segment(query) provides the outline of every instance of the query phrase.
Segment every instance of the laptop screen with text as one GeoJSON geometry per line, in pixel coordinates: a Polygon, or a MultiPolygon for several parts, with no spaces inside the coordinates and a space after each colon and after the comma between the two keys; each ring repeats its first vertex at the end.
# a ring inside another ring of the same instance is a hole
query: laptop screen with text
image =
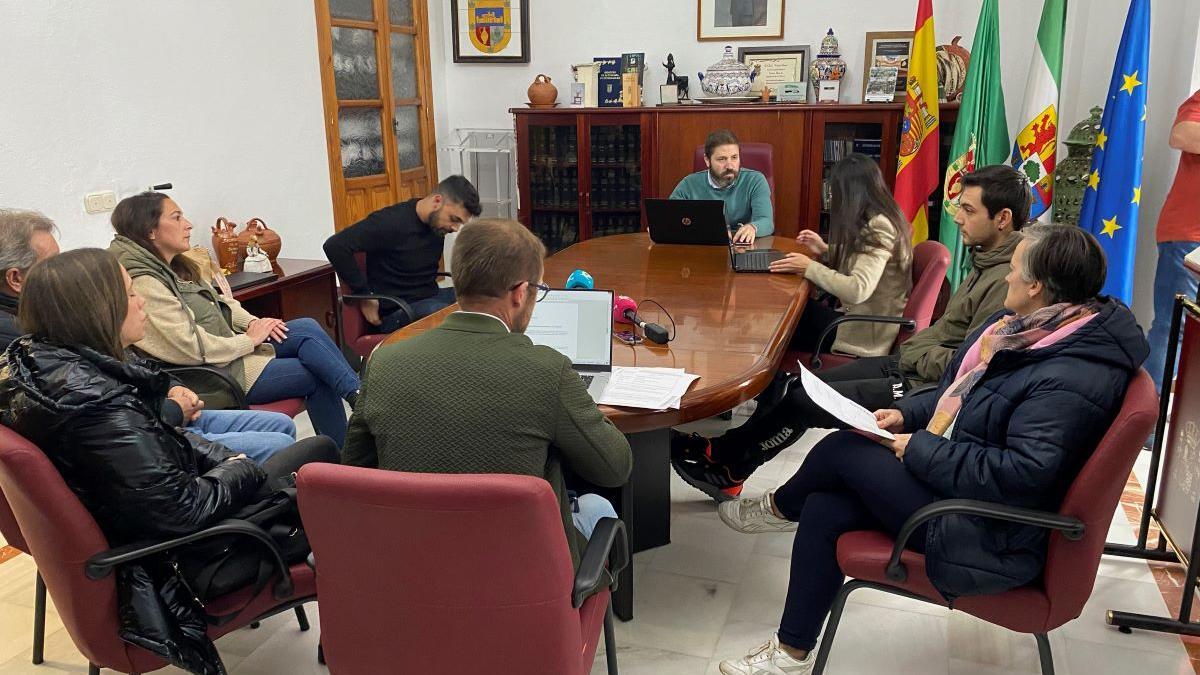
{"type": "Polygon", "coordinates": [[[568,357],[576,367],[595,367],[607,369],[611,367],[612,349],[612,320],[613,292],[605,290],[563,290],[556,289],[548,292],[547,296],[536,305],[525,333],[534,343],[551,347],[568,357]]]}

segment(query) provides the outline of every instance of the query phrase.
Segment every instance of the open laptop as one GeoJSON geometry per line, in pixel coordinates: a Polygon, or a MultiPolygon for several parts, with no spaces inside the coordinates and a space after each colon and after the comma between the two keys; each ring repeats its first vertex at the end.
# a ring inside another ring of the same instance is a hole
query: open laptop
{"type": "Polygon", "coordinates": [[[718,200],[645,199],[645,204],[650,238],[655,244],[725,245],[729,243],[729,236],[724,213],[724,201],[718,200]]]}
{"type": "Polygon", "coordinates": [[[769,266],[773,261],[783,258],[787,254],[775,249],[753,249],[736,246],[729,242],[730,265],[735,272],[765,273],[770,271],[769,266]]]}
{"type": "Polygon", "coordinates": [[[571,289],[555,289],[548,292],[545,298],[537,303],[525,333],[534,343],[551,347],[568,357],[572,362],[574,369],[588,386],[588,393],[597,400],[612,377],[612,318],[614,298],[611,290],[571,289]]]}
{"type": "Polygon", "coordinates": [[[769,265],[773,261],[784,257],[784,253],[774,249],[751,249],[747,247],[733,245],[724,214],[724,202],[717,200],[692,200],[646,199],[645,204],[651,241],[658,244],[679,244],[724,245],[729,247],[731,266],[735,272],[769,272],[769,265]]]}

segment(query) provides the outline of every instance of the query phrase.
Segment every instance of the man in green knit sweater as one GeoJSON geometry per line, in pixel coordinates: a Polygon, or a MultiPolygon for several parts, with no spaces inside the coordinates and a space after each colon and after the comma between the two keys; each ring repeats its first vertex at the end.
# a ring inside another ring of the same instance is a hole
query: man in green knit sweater
{"type": "Polygon", "coordinates": [[[765,176],[756,170],[741,167],[738,138],[726,128],[709,133],[705,143],[705,161],[708,169],[688,175],[679,183],[671,194],[669,199],[700,200],[723,200],[726,223],[734,231],[733,238],[734,243],[752,244],[756,237],[771,235],[774,230],[770,188],[765,176]]]}
{"type": "Polygon", "coordinates": [[[547,287],[541,282],[545,249],[538,238],[514,220],[485,219],[469,222],[459,233],[452,251],[453,280],[460,310],[449,315],[441,325],[421,335],[376,349],[364,370],[362,390],[351,419],[342,458],[344,464],[409,472],[522,474],[546,478],[558,496],[568,543],[576,565],[588,536],[601,517],[617,517],[611,504],[599,495],[587,494],[569,500],[563,478],[563,463],[582,480],[601,487],[617,487],[626,483],[633,465],[630,446],[624,435],[600,413],[568,358],[549,347],[534,345],[523,332],[547,287]]]}

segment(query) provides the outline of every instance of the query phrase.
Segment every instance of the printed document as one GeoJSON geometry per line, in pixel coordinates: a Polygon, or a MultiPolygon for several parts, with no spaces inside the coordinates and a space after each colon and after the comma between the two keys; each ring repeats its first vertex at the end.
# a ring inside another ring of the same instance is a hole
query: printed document
{"type": "Polygon", "coordinates": [[[681,403],[681,398],[690,386],[700,376],[686,373],[685,369],[642,367],[627,367],[613,366],[611,377],[603,392],[597,400],[598,404],[649,409],[655,410],[678,409],[681,403]]]}
{"type": "Polygon", "coordinates": [[[829,413],[849,426],[886,439],[895,439],[893,434],[879,427],[872,412],[842,395],[801,365],[801,380],[805,391],[812,401],[829,413]]]}

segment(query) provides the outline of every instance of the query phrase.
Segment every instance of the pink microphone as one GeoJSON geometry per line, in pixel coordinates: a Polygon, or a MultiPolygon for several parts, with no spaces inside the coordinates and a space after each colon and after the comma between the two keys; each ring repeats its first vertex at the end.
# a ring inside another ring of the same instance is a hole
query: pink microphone
{"type": "Polygon", "coordinates": [[[637,304],[631,297],[620,295],[615,297],[613,309],[613,318],[616,323],[632,324],[642,329],[647,339],[657,344],[666,344],[670,339],[666,330],[660,325],[646,322],[637,316],[637,304]]]}
{"type": "Polygon", "coordinates": [[[614,300],[613,311],[613,319],[615,323],[631,324],[635,324],[636,313],[638,306],[636,302],[630,297],[622,295],[617,295],[614,300]]]}

